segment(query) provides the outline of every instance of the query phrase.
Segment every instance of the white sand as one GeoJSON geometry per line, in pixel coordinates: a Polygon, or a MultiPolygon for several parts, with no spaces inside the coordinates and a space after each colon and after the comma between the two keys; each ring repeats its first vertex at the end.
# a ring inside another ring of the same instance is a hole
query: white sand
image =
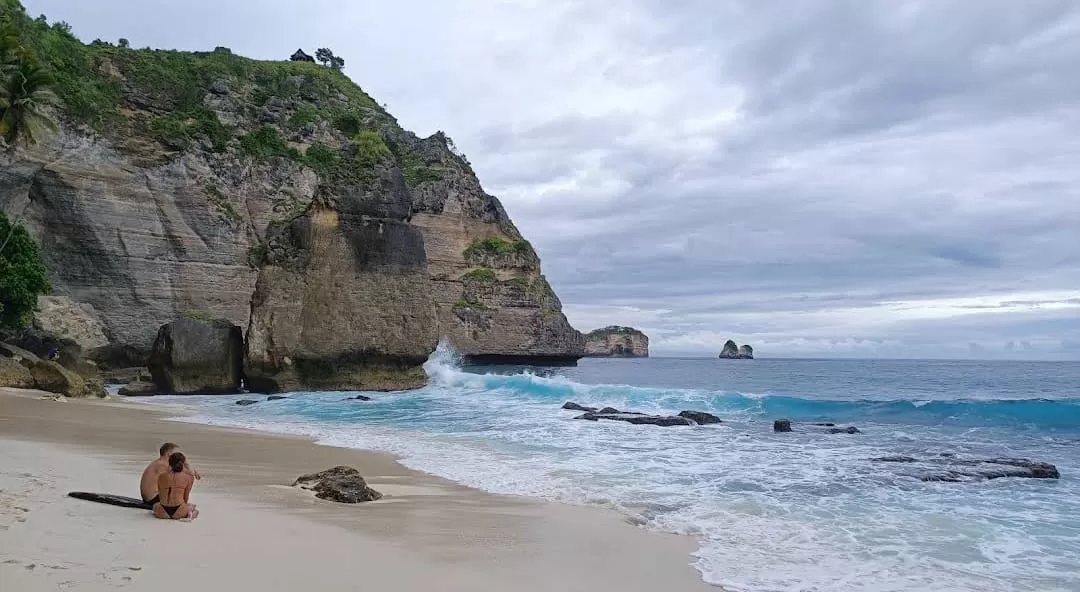
{"type": "Polygon", "coordinates": [[[695,542],[688,538],[649,532],[632,526],[612,512],[485,494],[406,469],[382,454],[317,446],[306,440],[162,421],[157,414],[128,403],[48,402],[0,388],[0,592],[131,589],[136,590],[272,591],[368,589],[391,591],[438,591],[712,590],[689,565],[695,542]],[[148,512],[71,499],[65,493],[78,490],[137,496],[138,475],[165,439],[179,442],[204,477],[191,496],[203,513],[194,523],[157,520],[148,512]],[[319,500],[287,485],[295,476],[338,464],[357,466],[372,486],[386,494],[384,501],[344,506],[319,500]]]}

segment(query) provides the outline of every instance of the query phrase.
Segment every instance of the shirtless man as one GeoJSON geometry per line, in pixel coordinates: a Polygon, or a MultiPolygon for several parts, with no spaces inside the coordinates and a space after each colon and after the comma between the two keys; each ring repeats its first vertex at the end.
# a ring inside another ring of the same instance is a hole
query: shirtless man
{"type": "MultiPolygon", "coordinates": [[[[170,471],[169,456],[174,452],[179,451],[179,446],[173,443],[164,443],[159,449],[159,458],[150,463],[142,474],[140,487],[142,500],[151,508],[159,501],[158,480],[160,475],[170,471]]],[[[184,472],[192,476],[197,480],[201,479],[201,475],[196,471],[185,461],[184,466],[184,472]]]]}

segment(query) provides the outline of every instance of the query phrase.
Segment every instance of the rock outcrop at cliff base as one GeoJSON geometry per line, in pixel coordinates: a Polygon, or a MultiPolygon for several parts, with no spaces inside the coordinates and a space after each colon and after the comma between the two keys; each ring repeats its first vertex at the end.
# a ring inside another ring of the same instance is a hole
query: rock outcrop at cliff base
{"type": "MultiPolygon", "coordinates": [[[[55,290],[99,325],[109,344],[94,351],[108,367],[140,366],[149,357],[159,326],[185,316],[225,319],[246,331],[246,370],[252,384],[263,390],[414,387],[425,383],[420,365],[442,337],[467,358],[572,363],[584,354],[584,337],[567,323],[559,299],[541,271],[539,258],[496,199],[484,191],[469,164],[443,132],[422,139],[403,129],[387,111],[339,71],[306,62],[265,62],[235,56],[225,48],[203,53],[132,49],[101,42],[85,45],[63,30],[17,12],[13,22],[59,80],[58,131],[33,147],[0,156],[0,209],[21,220],[40,244],[55,290]]],[[[98,339],[87,323],[67,327],[85,339],[98,339]]]]}
{"type": "Polygon", "coordinates": [[[241,329],[226,320],[205,321],[192,319],[183,319],[164,325],[159,329],[149,361],[149,368],[153,381],[159,392],[174,394],[224,394],[238,392],[242,383],[243,373],[243,339],[241,329]]]}
{"type": "Polygon", "coordinates": [[[614,357],[633,358],[649,356],[649,339],[644,333],[631,327],[611,326],[595,330],[586,334],[585,355],[591,357],[614,357]]]}

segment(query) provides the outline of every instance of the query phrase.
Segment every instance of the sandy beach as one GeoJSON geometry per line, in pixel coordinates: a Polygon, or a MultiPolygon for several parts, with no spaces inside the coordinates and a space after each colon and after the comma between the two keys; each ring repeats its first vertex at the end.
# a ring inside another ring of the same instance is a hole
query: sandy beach
{"type": "Polygon", "coordinates": [[[0,389],[0,588],[6,591],[107,590],[118,588],[173,590],[285,590],[370,586],[390,590],[703,590],[718,590],[702,582],[690,564],[695,542],[691,538],[646,531],[630,524],[616,512],[484,493],[402,467],[390,456],[375,452],[319,446],[305,439],[167,421],[162,411],[127,401],[40,400],[41,393],[0,389]],[[163,441],[177,441],[203,476],[191,497],[203,513],[194,523],[156,520],[147,512],[67,498],[67,491],[78,490],[137,496],[138,475],[163,441]],[[356,505],[333,504],[289,486],[297,476],[340,465],[356,466],[384,500],[356,505]]]}

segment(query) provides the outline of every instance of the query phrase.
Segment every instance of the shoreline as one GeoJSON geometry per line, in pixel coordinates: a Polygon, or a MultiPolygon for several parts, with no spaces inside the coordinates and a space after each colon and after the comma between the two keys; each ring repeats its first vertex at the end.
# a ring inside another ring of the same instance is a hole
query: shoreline
{"type": "Polygon", "coordinates": [[[65,581],[77,582],[78,569],[27,568],[55,563],[54,538],[82,542],[86,552],[71,544],[89,589],[113,589],[134,581],[168,590],[191,587],[191,576],[169,581],[172,559],[147,555],[144,546],[158,536],[181,531],[185,540],[208,539],[178,551],[188,562],[205,568],[211,590],[234,578],[250,589],[250,572],[257,571],[261,589],[284,590],[316,580],[344,584],[360,578],[367,584],[383,581],[394,589],[513,590],[720,590],[704,582],[691,564],[697,545],[693,537],[644,530],[613,510],[489,493],[405,467],[389,453],[322,445],[309,438],[248,429],[209,426],[165,419],[170,412],[186,413],[182,407],[154,406],[120,401],[44,400],[39,392],[0,389],[0,433],[5,461],[0,467],[0,490],[16,492],[0,498],[0,579],[20,583],[16,590],[54,590],[65,581]],[[178,442],[204,476],[191,495],[203,514],[192,524],[173,524],[149,518],[149,513],[66,498],[67,490],[87,490],[137,496],[138,474],[165,440],[178,442]],[[385,499],[354,506],[321,501],[290,486],[297,476],[338,465],[354,466],[385,499]],[[146,536],[120,550],[142,562],[139,570],[117,571],[116,582],[104,576],[94,543],[106,529],[112,534],[139,532],[146,536]],[[329,557],[354,547],[379,558],[369,561],[361,554],[327,563],[329,557]],[[273,562],[284,547],[291,547],[286,561],[273,562]],[[26,532],[50,532],[55,536],[34,535],[23,545],[26,532]],[[40,479],[39,470],[45,470],[53,481],[40,479]],[[16,513],[23,522],[5,520],[16,513]]]}

